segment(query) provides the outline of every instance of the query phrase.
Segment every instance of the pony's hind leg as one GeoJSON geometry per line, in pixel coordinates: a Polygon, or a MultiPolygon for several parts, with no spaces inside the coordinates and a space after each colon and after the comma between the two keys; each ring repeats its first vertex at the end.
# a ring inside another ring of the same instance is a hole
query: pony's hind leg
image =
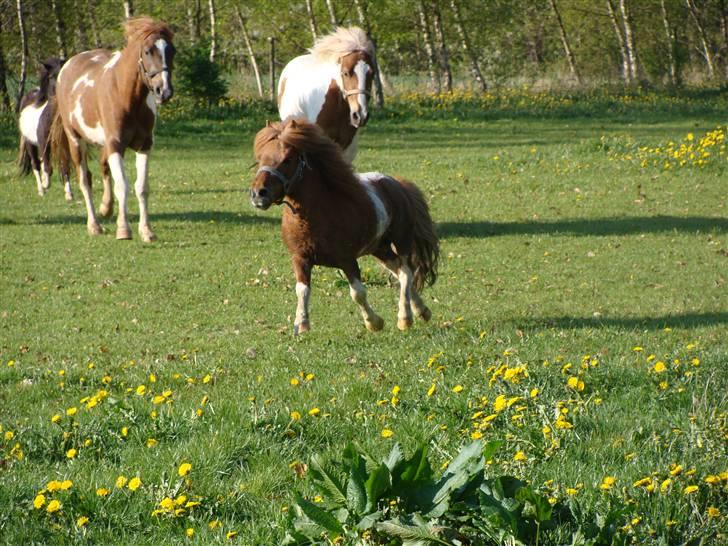
{"type": "Polygon", "coordinates": [[[342,268],[349,282],[350,288],[350,295],[353,301],[358,304],[367,329],[370,331],[378,331],[382,329],[384,325],[383,319],[378,315],[374,311],[369,304],[367,298],[367,292],[365,287],[361,281],[360,268],[355,260],[348,266],[342,268]]]}
{"type": "Polygon", "coordinates": [[[103,190],[102,201],[99,210],[99,214],[104,217],[107,218],[111,217],[113,213],[113,193],[111,173],[106,155],[102,152],[103,156],[100,161],[100,167],[103,184],[103,190]]]}
{"type": "Polygon", "coordinates": [[[413,321],[412,314],[413,310],[411,297],[415,293],[412,286],[412,280],[413,276],[410,268],[404,264],[402,259],[392,253],[385,253],[382,255],[378,256],[383,265],[398,279],[400,286],[400,295],[398,305],[398,321],[397,325],[400,330],[406,330],[412,326],[413,321]]]}
{"type": "Polygon", "coordinates": [[[44,196],[46,187],[41,174],[41,162],[38,153],[38,147],[26,140],[25,143],[30,160],[33,173],[35,177],[37,185],[37,191],[39,196],[44,196]]]}
{"type": "Polygon", "coordinates": [[[76,167],[80,188],[83,195],[87,211],[87,230],[90,235],[97,235],[102,233],[103,231],[96,218],[92,195],[92,183],[91,174],[87,165],[87,159],[85,151],[81,149],[82,144],[73,135],[68,135],[69,150],[71,159],[76,167]]]}
{"type": "Polygon", "coordinates": [[[293,259],[293,268],[296,281],[297,308],[294,323],[294,334],[299,335],[310,330],[310,325],[308,313],[308,309],[310,294],[311,266],[308,260],[296,255],[293,259]]]}
{"type": "Polygon", "coordinates": [[[137,178],[135,184],[135,191],[139,205],[139,232],[140,236],[144,242],[151,242],[155,240],[156,236],[153,232],[149,224],[147,201],[149,192],[148,185],[148,169],[149,151],[141,151],[136,153],[136,162],[137,178]]]}

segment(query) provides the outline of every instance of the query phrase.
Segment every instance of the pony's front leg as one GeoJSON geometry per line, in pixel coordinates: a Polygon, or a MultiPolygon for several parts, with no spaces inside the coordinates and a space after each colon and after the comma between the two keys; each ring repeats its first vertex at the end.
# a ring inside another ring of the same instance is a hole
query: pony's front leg
{"type": "Polygon", "coordinates": [[[136,163],[137,177],[135,185],[135,191],[139,205],[139,232],[140,236],[144,242],[151,242],[155,240],[156,236],[151,229],[149,225],[147,202],[149,192],[147,180],[148,174],[148,169],[149,151],[141,151],[136,153],[136,163]]]}
{"type": "Polygon", "coordinates": [[[293,268],[296,281],[297,308],[294,323],[294,335],[306,332],[310,330],[310,325],[308,313],[308,308],[310,295],[311,265],[309,261],[300,257],[293,257],[293,268]]]}
{"type": "Polygon", "coordinates": [[[24,145],[26,148],[31,161],[31,166],[37,185],[37,191],[39,196],[44,196],[46,187],[44,185],[44,180],[41,175],[41,164],[38,153],[38,147],[25,140],[24,141],[24,145]]]}
{"type": "Polygon", "coordinates": [[[350,287],[350,295],[352,299],[359,307],[367,329],[370,331],[378,331],[382,329],[384,325],[383,319],[378,315],[374,311],[369,304],[367,298],[367,292],[365,287],[362,283],[359,267],[355,260],[350,266],[342,269],[347,277],[350,287]]]}
{"type": "Polygon", "coordinates": [[[127,205],[128,181],[124,169],[124,164],[121,152],[114,150],[108,154],[108,163],[114,183],[114,194],[118,202],[117,226],[116,233],[116,239],[121,240],[127,240],[132,238],[132,234],[127,219],[127,205]]]}

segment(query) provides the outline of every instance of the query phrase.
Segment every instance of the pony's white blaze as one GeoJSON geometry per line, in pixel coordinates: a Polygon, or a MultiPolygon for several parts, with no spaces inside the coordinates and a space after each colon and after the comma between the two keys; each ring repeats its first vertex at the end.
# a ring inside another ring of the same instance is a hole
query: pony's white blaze
{"type": "Polygon", "coordinates": [[[115,66],[115,65],[119,60],[121,56],[121,51],[116,51],[107,62],[104,66],[104,71],[106,71],[110,69],[115,66]]]}
{"type": "Polygon", "coordinates": [[[38,146],[38,136],[37,131],[39,124],[40,117],[48,104],[48,102],[44,102],[41,106],[36,106],[32,104],[24,108],[21,112],[19,120],[19,126],[22,136],[34,145],[38,146]]]}
{"type": "Polygon", "coordinates": [[[361,92],[358,96],[358,102],[360,109],[360,115],[363,120],[367,118],[367,97],[364,93],[366,90],[366,79],[367,73],[371,70],[369,64],[360,59],[355,66],[354,71],[357,76],[358,86],[358,90],[361,92]]]}
{"type": "Polygon", "coordinates": [[[86,124],[83,117],[83,112],[81,104],[81,97],[79,96],[74,109],[71,113],[72,120],[75,120],[82,132],[85,138],[96,145],[103,146],[105,142],[105,134],[102,127],[99,123],[95,127],[91,127],[86,124]]]}
{"type": "Polygon", "coordinates": [[[377,193],[376,189],[373,185],[374,181],[387,177],[384,174],[376,172],[371,172],[367,173],[357,173],[357,177],[364,186],[371,201],[375,209],[377,220],[376,240],[380,238],[388,228],[390,223],[390,216],[382,200],[377,193]]]}
{"type": "MultiPolygon", "coordinates": [[[[161,38],[155,41],[155,45],[159,51],[162,59],[163,68],[167,69],[166,53],[166,49],[168,46],[167,41],[161,38]]],[[[169,89],[169,72],[165,69],[161,74],[162,79],[163,83],[163,89],[165,90],[169,89]]]]}

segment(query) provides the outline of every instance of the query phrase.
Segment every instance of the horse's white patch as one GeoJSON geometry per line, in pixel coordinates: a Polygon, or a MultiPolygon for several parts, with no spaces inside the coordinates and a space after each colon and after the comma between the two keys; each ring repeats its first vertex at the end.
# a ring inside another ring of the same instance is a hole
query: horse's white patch
{"type": "Polygon", "coordinates": [[[372,183],[388,176],[377,172],[369,172],[367,173],[357,173],[357,177],[364,186],[375,209],[377,220],[377,227],[376,238],[379,239],[384,233],[389,226],[390,218],[386,208],[383,202],[377,193],[376,189],[372,183]]]}
{"type": "Polygon", "coordinates": [[[40,107],[33,104],[27,106],[21,111],[19,119],[19,128],[24,138],[34,145],[38,146],[38,127],[40,120],[40,118],[48,103],[44,102],[40,107]]]}
{"type": "Polygon", "coordinates": [[[89,87],[95,87],[95,81],[89,78],[87,73],[85,73],[74,82],[72,89],[72,94],[76,91],[79,86],[83,85],[89,87]]]}
{"type": "Polygon", "coordinates": [[[363,60],[359,60],[354,68],[354,72],[357,76],[358,85],[358,89],[361,93],[357,96],[360,109],[360,115],[362,119],[366,119],[367,115],[367,96],[362,92],[366,91],[366,80],[367,74],[371,69],[369,65],[363,60]]]}
{"type": "Polygon", "coordinates": [[[297,301],[297,306],[295,322],[296,325],[300,324],[308,319],[308,307],[310,294],[310,290],[309,286],[301,282],[297,282],[295,287],[298,303],[297,301]]]}
{"type": "Polygon", "coordinates": [[[341,89],[339,64],[332,62],[318,63],[313,55],[301,55],[287,64],[280,76],[278,94],[284,93],[280,96],[279,113],[281,120],[304,117],[311,123],[315,123],[324,104],[327,91],[333,79],[341,89]],[[284,81],[288,82],[284,89],[281,84],[284,81]]]}
{"type": "Polygon", "coordinates": [[[79,95],[74,109],[71,114],[72,119],[76,122],[84,137],[89,141],[96,145],[103,146],[105,142],[105,134],[100,122],[95,127],[91,127],[84,121],[81,103],[81,98],[79,95]]]}
{"type": "Polygon", "coordinates": [[[96,62],[98,62],[103,59],[103,56],[100,54],[95,54],[91,59],[91,61],[96,62]]]}
{"type": "Polygon", "coordinates": [[[119,60],[121,56],[121,51],[115,51],[112,55],[111,57],[104,66],[104,71],[108,70],[114,67],[115,65],[119,60]]]}

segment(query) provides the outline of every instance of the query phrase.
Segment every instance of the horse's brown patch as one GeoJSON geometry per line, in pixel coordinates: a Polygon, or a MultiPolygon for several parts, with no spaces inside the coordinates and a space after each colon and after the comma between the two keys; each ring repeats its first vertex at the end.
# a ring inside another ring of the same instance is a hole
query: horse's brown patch
{"type": "Polygon", "coordinates": [[[344,150],[350,145],[358,129],[350,124],[350,110],[347,101],[343,98],[342,93],[334,79],[332,79],[326,94],[324,103],[318,116],[316,122],[333,141],[337,142],[344,150]]]}

